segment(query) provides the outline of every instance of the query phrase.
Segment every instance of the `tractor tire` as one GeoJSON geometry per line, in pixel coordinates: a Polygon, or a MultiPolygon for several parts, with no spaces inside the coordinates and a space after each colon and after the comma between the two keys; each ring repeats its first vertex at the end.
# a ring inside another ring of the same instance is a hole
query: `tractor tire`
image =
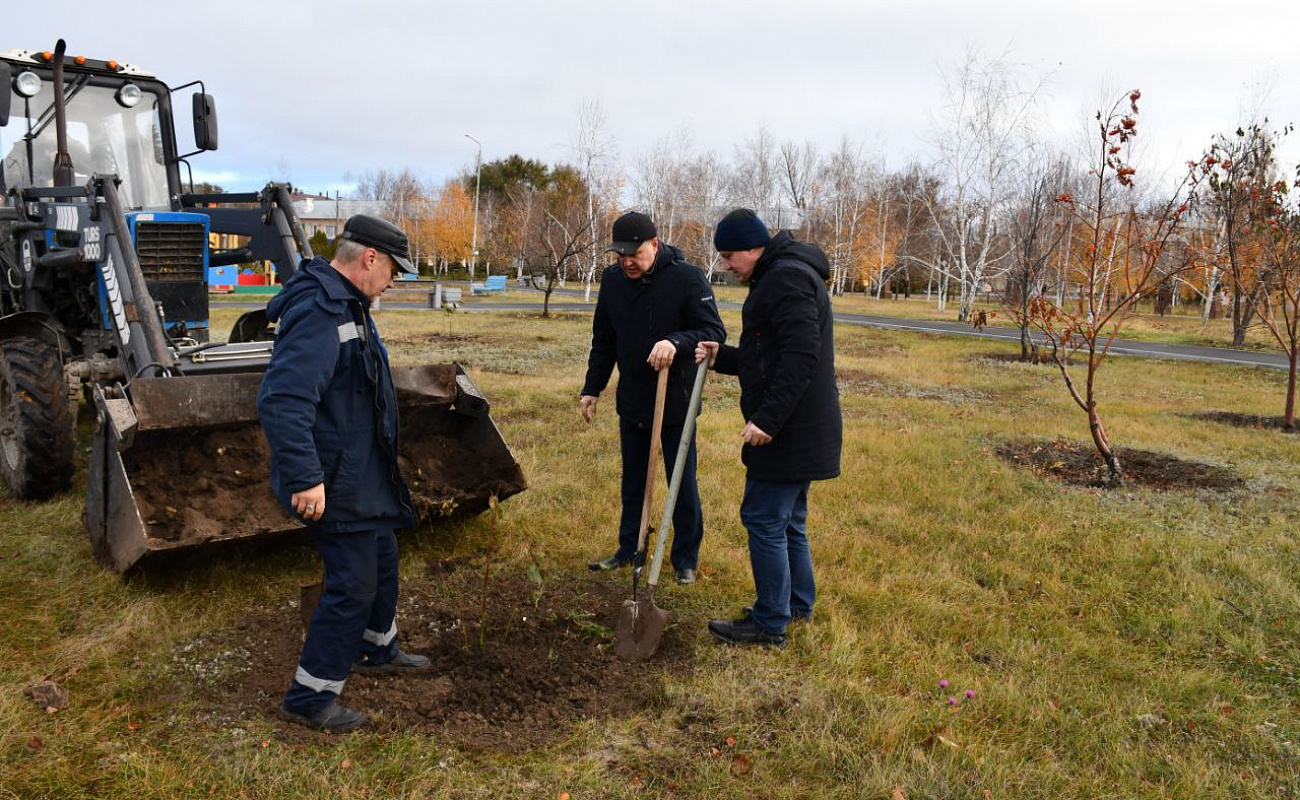
{"type": "Polygon", "coordinates": [[[53,343],[37,338],[18,336],[0,342],[0,475],[13,493],[24,500],[46,499],[69,488],[74,470],[76,409],[70,399],[59,350],[53,343]]]}

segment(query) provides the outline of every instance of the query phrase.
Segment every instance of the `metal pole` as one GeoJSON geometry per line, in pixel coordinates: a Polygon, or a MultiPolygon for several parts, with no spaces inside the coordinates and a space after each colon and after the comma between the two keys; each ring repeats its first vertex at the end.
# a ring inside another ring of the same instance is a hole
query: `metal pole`
{"type": "Polygon", "coordinates": [[[481,177],[481,143],[467,132],[465,136],[478,146],[476,158],[476,175],[473,224],[472,245],[470,268],[470,281],[474,281],[477,255],[477,235],[479,200],[481,177]]]}

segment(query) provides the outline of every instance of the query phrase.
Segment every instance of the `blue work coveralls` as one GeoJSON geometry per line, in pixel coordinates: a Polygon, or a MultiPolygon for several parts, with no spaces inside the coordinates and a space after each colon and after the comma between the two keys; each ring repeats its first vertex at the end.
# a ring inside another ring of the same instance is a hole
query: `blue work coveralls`
{"type": "Polygon", "coordinates": [[[268,318],[277,324],[275,349],[258,394],[258,410],[271,455],[271,484],[279,502],[292,512],[292,494],[325,483],[325,509],[321,520],[306,523],[326,569],[324,588],[305,640],[298,668],[283,705],[292,712],[309,716],[340,695],[353,662],[385,663],[395,657],[398,554],[394,530],[413,526],[417,520],[398,463],[398,407],[385,348],[369,313],[370,301],[324,259],[314,258],[299,269],[267,307],[268,318]]]}

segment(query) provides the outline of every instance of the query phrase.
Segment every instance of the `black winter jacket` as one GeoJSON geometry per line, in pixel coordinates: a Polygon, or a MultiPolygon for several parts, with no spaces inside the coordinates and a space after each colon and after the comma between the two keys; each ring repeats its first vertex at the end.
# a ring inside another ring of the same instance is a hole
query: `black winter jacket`
{"type": "Polygon", "coordinates": [[[741,410],[744,418],[774,438],[766,446],[743,446],[742,457],[751,478],[784,483],[838,477],[842,442],[842,422],[834,363],[833,322],[829,297],[825,284],[830,272],[827,258],[817,246],[800,242],[782,231],[767,245],[750,278],[749,291],[742,310],[743,327],[738,347],[721,347],[714,367],[718,372],[740,376],[741,410]]]}
{"type": "Polygon", "coordinates": [[[270,448],[272,490],[289,511],[291,494],[324,482],[326,495],[324,515],[315,525],[326,532],[358,531],[378,527],[408,528],[416,523],[408,489],[398,467],[398,408],[385,348],[369,313],[370,301],[321,257],[304,263],[267,307],[268,319],[278,323],[274,351],[257,397],[259,415],[270,448]]]}
{"type": "Polygon", "coordinates": [[[594,316],[592,343],[582,395],[598,396],[606,387],[616,364],[619,372],[615,409],[623,419],[646,425],[652,423],[657,373],[646,361],[655,343],[666,338],[677,346],[677,356],[670,370],[664,418],[665,428],[684,424],[695,369],[693,352],[698,341],[725,341],[725,333],[712,290],[702,270],[686,261],[679,249],[662,243],[652,269],[636,281],[629,280],[617,264],[604,271],[594,316]]]}

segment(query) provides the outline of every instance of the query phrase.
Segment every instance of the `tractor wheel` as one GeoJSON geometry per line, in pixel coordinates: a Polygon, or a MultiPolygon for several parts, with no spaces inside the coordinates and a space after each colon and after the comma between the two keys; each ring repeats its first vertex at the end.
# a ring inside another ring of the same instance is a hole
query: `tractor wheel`
{"type": "Polygon", "coordinates": [[[75,449],[75,408],[71,402],[58,348],[51,343],[37,338],[19,336],[0,342],[0,473],[13,493],[22,499],[45,499],[67,489],[71,482],[75,449]]]}

